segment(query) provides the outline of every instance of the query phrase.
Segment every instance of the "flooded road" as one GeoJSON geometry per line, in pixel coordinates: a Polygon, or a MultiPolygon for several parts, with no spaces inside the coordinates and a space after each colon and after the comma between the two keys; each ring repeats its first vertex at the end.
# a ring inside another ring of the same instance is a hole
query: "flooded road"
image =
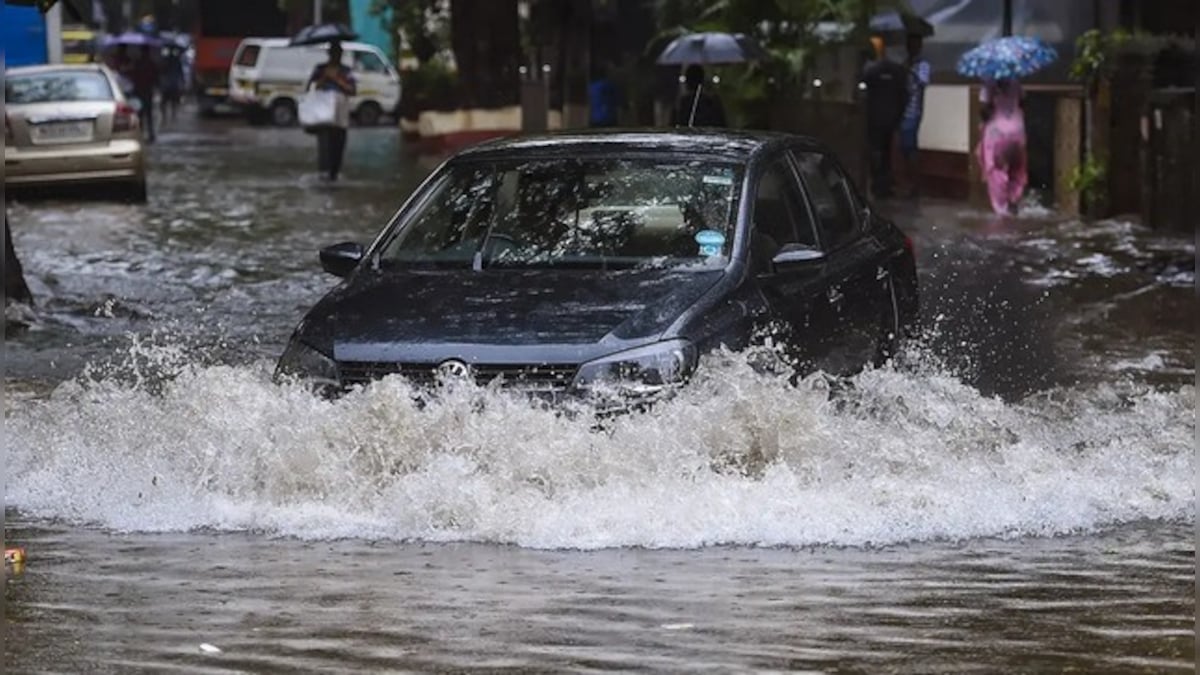
{"type": "Polygon", "coordinates": [[[344,182],[317,182],[312,138],[299,132],[249,128],[234,122],[187,122],[151,147],[150,204],[130,206],[90,201],[20,201],[9,206],[15,241],[39,303],[30,328],[6,339],[6,542],[29,548],[25,572],[7,580],[5,662],[16,671],[491,671],[684,670],[1193,672],[1195,656],[1194,246],[1120,221],[1084,224],[1029,210],[1016,222],[999,223],[956,204],[883,205],[915,239],[922,272],[926,337],[900,367],[862,374],[848,393],[831,401],[818,377],[796,386],[754,372],[740,355],[713,356],[686,394],[648,414],[626,417],[603,432],[493,392],[466,391],[421,409],[411,404],[404,383],[389,381],[331,403],[270,383],[270,368],[297,319],[336,280],[320,273],[315,250],[329,242],[368,241],[436,162],[412,157],[390,129],[352,130],[344,182]]]}

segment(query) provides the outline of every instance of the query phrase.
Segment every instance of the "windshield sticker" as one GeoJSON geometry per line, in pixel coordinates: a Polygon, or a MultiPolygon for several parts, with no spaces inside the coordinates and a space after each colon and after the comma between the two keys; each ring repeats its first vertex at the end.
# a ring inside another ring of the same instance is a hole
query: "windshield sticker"
{"type": "Polygon", "coordinates": [[[694,238],[699,246],[698,254],[702,256],[711,256],[720,255],[725,241],[725,237],[722,233],[712,230],[702,230],[696,234],[694,238]]]}
{"type": "Polygon", "coordinates": [[[703,184],[726,186],[732,185],[733,181],[732,176],[720,175],[706,175],[702,177],[703,184]]]}

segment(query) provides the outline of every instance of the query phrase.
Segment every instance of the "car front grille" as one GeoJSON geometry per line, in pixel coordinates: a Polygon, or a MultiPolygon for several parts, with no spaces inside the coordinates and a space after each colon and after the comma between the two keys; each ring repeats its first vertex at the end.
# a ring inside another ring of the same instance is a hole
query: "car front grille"
{"type": "MultiPolygon", "coordinates": [[[[499,378],[501,386],[542,391],[559,391],[567,389],[574,380],[577,366],[557,364],[476,364],[471,366],[471,379],[478,386],[487,386],[499,378]]],[[[343,361],[338,363],[339,373],[343,386],[348,387],[363,385],[390,375],[400,375],[418,387],[427,387],[435,385],[441,381],[436,364],[414,364],[387,362],[367,362],[343,361]]]]}

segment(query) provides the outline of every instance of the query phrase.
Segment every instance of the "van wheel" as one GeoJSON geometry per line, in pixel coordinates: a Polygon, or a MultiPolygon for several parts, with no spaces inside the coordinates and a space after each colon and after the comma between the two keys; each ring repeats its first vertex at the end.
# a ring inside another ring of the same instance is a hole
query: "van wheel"
{"type": "Polygon", "coordinates": [[[269,112],[259,107],[251,107],[246,111],[245,115],[248,123],[253,126],[260,126],[264,125],[270,121],[270,116],[269,112]]]}
{"type": "Polygon", "coordinates": [[[296,104],[289,99],[279,99],[272,104],[270,108],[270,117],[272,122],[275,126],[286,127],[294,126],[297,122],[297,111],[296,104]]]}
{"type": "Polygon", "coordinates": [[[382,117],[383,112],[381,106],[373,102],[366,102],[359,106],[356,115],[358,123],[364,126],[374,126],[378,125],[382,117]]]}

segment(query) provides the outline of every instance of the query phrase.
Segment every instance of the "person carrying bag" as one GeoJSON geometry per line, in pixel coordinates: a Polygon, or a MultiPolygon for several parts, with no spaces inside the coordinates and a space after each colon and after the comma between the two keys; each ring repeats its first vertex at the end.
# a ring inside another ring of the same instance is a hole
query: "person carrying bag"
{"type": "Polygon", "coordinates": [[[315,67],[306,86],[306,92],[300,102],[298,111],[301,124],[305,130],[316,135],[318,144],[318,171],[330,180],[336,180],[341,169],[349,123],[349,97],[356,94],[356,85],[351,69],[341,63],[342,51],[340,43],[332,42],[328,51],[329,59],[315,67]]]}

